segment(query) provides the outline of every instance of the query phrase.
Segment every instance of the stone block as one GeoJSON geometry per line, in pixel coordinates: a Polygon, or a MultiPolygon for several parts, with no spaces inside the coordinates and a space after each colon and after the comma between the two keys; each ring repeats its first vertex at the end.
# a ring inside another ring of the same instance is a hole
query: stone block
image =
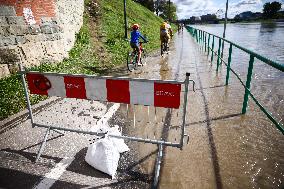
{"type": "Polygon", "coordinates": [[[17,43],[16,44],[16,40],[15,36],[5,37],[1,37],[0,35],[0,47],[12,45],[16,45],[17,43]]]}
{"type": "Polygon", "coordinates": [[[44,24],[51,24],[52,22],[51,17],[41,17],[41,23],[44,24]]]}
{"type": "Polygon", "coordinates": [[[45,37],[45,41],[53,41],[62,39],[62,38],[61,34],[57,33],[55,34],[46,34],[45,37]]]}
{"type": "Polygon", "coordinates": [[[0,64],[16,64],[20,59],[19,55],[18,54],[15,49],[1,48],[0,49],[0,64]]]}
{"type": "Polygon", "coordinates": [[[58,18],[56,17],[52,17],[51,19],[53,24],[59,24],[60,23],[58,18]]]}
{"type": "Polygon", "coordinates": [[[0,63],[0,79],[6,77],[10,75],[10,71],[9,70],[8,65],[1,65],[0,63]]]}
{"type": "Polygon", "coordinates": [[[41,32],[45,34],[50,34],[57,33],[61,32],[61,28],[57,25],[53,24],[44,24],[40,26],[41,32]]]}
{"type": "Polygon", "coordinates": [[[8,28],[8,33],[9,31],[10,35],[16,35],[20,36],[24,35],[28,33],[28,26],[26,25],[10,25],[8,28]]]}
{"type": "Polygon", "coordinates": [[[9,29],[9,25],[2,25],[4,26],[0,26],[0,36],[5,36],[6,37],[10,36],[10,33],[8,29],[9,29]]]}
{"type": "Polygon", "coordinates": [[[8,16],[6,17],[7,19],[8,24],[13,25],[25,25],[25,22],[23,17],[21,16],[8,16]]]}
{"type": "MultiPolygon", "coordinates": [[[[8,67],[9,71],[11,74],[15,74],[20,71],[18,66],[15,62],[14,64],[9,64],[8,67]]],[[[20,63],[20,61],[19,61],[16,63],[20,63]]]]}
{"type": "Polygon", "coordinates": [[[3,25],[7,25],[7,20],[5,16],[0,16],[0,26],[3,25]]]}
{"type": "Polygon", "coordinates": [[[16,36],[16,40],[17,44],[23,44],[27,42],[27,40],[25,36],[16,36]]]}
{"type": "Polygon", "coordinates": [[[0,5],[0,16],[16,16],[16,12],[13,6],[10,6],[0,5]]]}
{"type": "Polygon", "coordinates": [[[45,35],[43,34],[39,34],[37,35],[26,35],[25,37],[27,41],[25,42],[29,43],[33,43],[40,42],[45,40],[45,35]]]}
{"type": "Polygon", "coordinates": [[[30,25],[28,28],[28,33],[34,35],[40,34],[41,32],[41,30],[39,26],[37,25],[30,25]]]}

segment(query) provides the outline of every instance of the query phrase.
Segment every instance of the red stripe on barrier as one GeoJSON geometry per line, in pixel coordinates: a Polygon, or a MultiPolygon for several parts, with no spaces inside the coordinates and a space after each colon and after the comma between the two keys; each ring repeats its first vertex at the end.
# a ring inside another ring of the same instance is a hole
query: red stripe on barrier
{"type": "Polygon", "coordinates": [[[40,74],[31,74],[27,73],[26,76],[28,83],[29,89],[31,94],[48,95],[48,90],[51,86],[50,82],[44,75],[40,74]]]}
{"type": "Polygon", "coordinates": [[[154,106],[156,107],[175,108],[179,108],[180,104],[180,97],[181,85],[179,84],[160,83],[154,83],[154,106]]]}
{"type": "Polygon", "coordinates": [[[130,98],[129,85],[129,81],[127,80],[114,80],[108,79],[106,80],[107,96],[107,101],[111,102],[122,103],[130,104],[130,98]]]}
{"type": "Polygon", "coordinates": [[[64,76],[64,80],[66,92],[66,97],[71,98],[87,99],[86,98],[86,94],[84,78],[82,77],[76,77],[68,76],[64,76]]]}

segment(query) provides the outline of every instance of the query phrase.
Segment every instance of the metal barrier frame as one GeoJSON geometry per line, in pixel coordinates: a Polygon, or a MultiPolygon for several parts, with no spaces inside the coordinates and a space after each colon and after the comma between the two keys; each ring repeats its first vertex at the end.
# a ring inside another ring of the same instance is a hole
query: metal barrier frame
{"type": "Polygon", "coordinates": [[[102,133],[94,132],[83,130],[61,127],[41,124],[35,123],[34,119],[31,105],[29,97],[28,89],[25,76],[27,73],[44,74],[59,76],[69,76],[89,78],[106,79],[127,80],[131,81],[154,82],[165,83],[180,84],[184,84],[185,86],[184,96],[183,111],[182,121],[181,132],[180,134],[181,138],[179,143],[168,142],[163,140],[159,140],[147,139],[135,137],[126,136],[108,135],[108,136],[116,138],[124,139],[133,141],[140,142],[155,144],[158,146],[158,152],[156,161],[155,166],[155,173],[154,180],[152,188],[157,188],[158,186],[161,162],[163,155],[163,146],[169,146],[178,148],[182,151],[184,144],[184,138],[187,137],[187,143],[189,140],[189,136],[185,132],[185,127],[187,107],[188,87],[190,81],[194,82],[193,83],[193,91],[195,91],[195,84],[194,80],[189,79],[190,73],[186,73],[186,78],[183,82],[179,81],[169,80],[164,81],[162,80],[152,80],[122,77],[113,77],[107,76],[103,77],[90,75],[67,74],[55,73],[45,73],[30,71],[25,71],[23,67],[19,64],[21,78],[24,88],[25,96],[27,104],[27,107],[29,111],[29,117],[31,120],[32,127],[39,127],[47,129],[37,155],[35,162],[38,161],[45,147],[47,140],[50,131],[54,131],[63,134],[59,131],[65,131],[86,134],[100,136],[105,136],[107,133],[102,133]]]}
{"type": "Polygon", "coordinates": [[[226,39],[199,29],[194,28],[190,26],[186,26],[189,33],[195,38],[197,43],[203,47],[204,47],[206,53],[206,47],[207,49],[207,54],[209,57],[209,50],[212,52],[211,57],[211,63],[213,63],[213,58],[215,54],[217,57],[217,64],[216,71],[218,71],[221,63],[223,63],[227,66],[226,81],[226,86],[229,84],[230,71],[235,75],[240,82],[243,87],[244,87],[245,91],[242,110],[242,114],[246,114],[249,95],[261,110],[277,128],[277,129],[281,131],[284,136],[284,126],[274,118],[270,112],[261,104],[258,101],[250,91],[250,86],[252,75],[254,60],[256,58],[264,63],[273,67],[280,71],[284,72],[284,64],[279,63],[269,59],[254,52],[250,50],[240,46],[226,39]],[[247,79],[245,84],[236,72],[231,68],[232,52],[233,47],[237,48],[250,55],[249,66],[248,65],[247,79]],[[223,58],[224,41],[230,45],[229,50],[228,62],[226,63],[223,58]],[[218,50],[216,53],[214,50],[214,38],[219,39],[218,50]],[[210,47],[210,39],[212,35],[212,47],[210,47]],[[208,41],[206,41],[206,36],[208,36],[208,41]],[[223,44],[222,51],[221,53],[221,47],[223,44]]]}

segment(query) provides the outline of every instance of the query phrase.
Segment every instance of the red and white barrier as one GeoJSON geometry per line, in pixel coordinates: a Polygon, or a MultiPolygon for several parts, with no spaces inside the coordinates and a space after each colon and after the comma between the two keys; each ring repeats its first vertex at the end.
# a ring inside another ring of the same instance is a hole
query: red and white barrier
{"type": "Polygon", "coordinates": [[[179,108],[180,104],[180,99],[181,85],[180,83],[152,81],[143,81],[127,79],[105,78],[86,77],[82,76],[66,75],[38,74],[40,73],[27,73],[28,86],[31,94],[65,97],[69,98],[90,99],[94,100],[130,104],[138,104],[158,107],[175,108],[179,108]]]}

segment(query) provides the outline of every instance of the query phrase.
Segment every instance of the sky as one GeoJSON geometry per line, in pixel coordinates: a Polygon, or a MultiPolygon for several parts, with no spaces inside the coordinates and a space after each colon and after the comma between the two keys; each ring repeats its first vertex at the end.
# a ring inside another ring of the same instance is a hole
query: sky
{"type": "MultiPolygon", "coordinates": [[[[188,18],[192,16],[200,16],[206,14],[215,14],[220,18],[224,17],[226,4],[226,0],[172,0],[177,6],[177,14],[179,19],[183,19],[188,18]]],[[[263,6],[264,3],[269,2],[273,2],[270,0],[229,0],[228,17],[232,19],[235,15],[245,11],[260,12],[262,12],[263,6]]],[[[284,0],[272,0],[282,3],[282,10],[284,7],[284,0]]]]}

